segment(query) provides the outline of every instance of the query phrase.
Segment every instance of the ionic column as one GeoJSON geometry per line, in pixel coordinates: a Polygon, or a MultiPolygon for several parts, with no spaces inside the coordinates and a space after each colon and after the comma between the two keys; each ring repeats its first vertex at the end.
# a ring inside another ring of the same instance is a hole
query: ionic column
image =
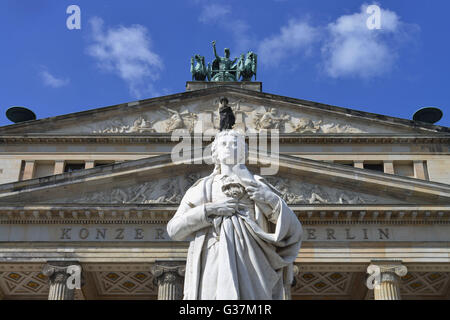
{"type": "Polygon", "coordinates": [[[158,287],[158,300],[182,300],[183,296],[183,288],[185,269],[185,265],[177,261],[172,262],[156,262],[151,271],[154,277],[154,282],[158,287]]]}
{"type": "Polygon", "coordinates": [[[70,288],[68,285],[69,278],[75,278],[73,280],[81,282],[81,266],[75,263],[65,262],[48,262],[43,268],[43,274],[49,277],[49,293],[48,300],[74,300],[74,287],[70,288]],[[75,279],[78,275],[79,279],[75,279]]]}
{"type": "Polygon", "coordinates": [[[407,274],[407,268],[399,262],[391,261],[372,261],[372,263],[368,266],[367,271],[370,275],[367,280],[367,287],[374,290],[375,300],[401,300],[399,283],[401,278],[407,274]]]}

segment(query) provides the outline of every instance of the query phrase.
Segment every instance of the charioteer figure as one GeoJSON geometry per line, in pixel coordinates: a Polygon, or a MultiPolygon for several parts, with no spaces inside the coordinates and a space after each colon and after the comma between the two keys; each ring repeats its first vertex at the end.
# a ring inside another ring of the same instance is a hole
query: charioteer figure
{"type": "Polygon", "coordinates": [[[225,57],[221,57],[217,54],[216,47],[216,41],[212,42],[215,58],[212,64],[211,77],[211,81],[237,81],[236,76],[236,72],[237,66],[236,62],[238,59],[237,57],[233,60],[230,59],[230,48],[224,48],[225,57]]]}

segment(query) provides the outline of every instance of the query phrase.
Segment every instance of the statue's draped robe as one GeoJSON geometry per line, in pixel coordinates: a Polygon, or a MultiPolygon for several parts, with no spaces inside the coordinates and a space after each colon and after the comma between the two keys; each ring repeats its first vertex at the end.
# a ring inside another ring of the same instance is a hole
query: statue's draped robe
{"type": "MultiPolygon", "coordinates": [[[[229,217],[206,219],[204,203],[218,200],[217,186],[213,187],[217,182],[217,175],[214,174],[200,180],[186,192],[175,215],[168,224],[167,228],[169,236],[175,240],[190,240],[187,261],[184,289],[184,299],[190,300],[205,299],[259,299],[264,300],[288,298],[292,276],[292,265],[300,249],[302,230],[299,220],[282,199],[278,197],[279,204],[277,212],[273,212],[269,222],[260,207],[251,202],[252,210],[229,217]]],[[[262,181],[261,177],[255,176],[255,180],[262,181]]]]}

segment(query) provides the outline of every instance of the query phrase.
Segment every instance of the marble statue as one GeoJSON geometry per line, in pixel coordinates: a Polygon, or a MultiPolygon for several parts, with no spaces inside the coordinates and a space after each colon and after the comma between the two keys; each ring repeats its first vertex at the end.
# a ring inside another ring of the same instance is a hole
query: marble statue
{"type": "Polygon", "coordinates": [[[176,213],[167,226],[168,235],[174,240],[190,241],[187,260],[184,290],[184,300],[224,299],[258,299],[265,300],[290,298],[290,286],[293,278],[292,267],[301,246],[302,227],[297,217],[278,194],[262,177],[252,174],[245,166],[247,151],[244,137],[236,130],[226,130],[218,133],[212,145],[212,157],[216,166],[212,174],[197,181],[185,194],[176,213]]]}

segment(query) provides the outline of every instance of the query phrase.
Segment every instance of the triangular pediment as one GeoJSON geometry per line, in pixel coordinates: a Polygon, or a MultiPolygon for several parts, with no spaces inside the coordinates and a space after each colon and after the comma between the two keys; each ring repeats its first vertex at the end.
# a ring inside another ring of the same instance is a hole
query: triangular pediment
{"type": "Polygon", "coordinates": [[[142,134],[146,135],[169,134],[177,129],[186,129],[192,132],[201,125],[202,132],[208,129],[213,131],[219,128],[218,101],[221,96],[227,96],[236,114],[236,127],[252,132],[268,129],[279,129],[282,134],[315,134],[319,135],[336,134],[400,134],[417,133],[426,134],[450,132],[449,128],[437,126],[349,109],[303,100],[285,97],[233,87],[222,86],[127,103],[71,114],[13,125],[0,128],[0,134],[91,135],[125,135],[142,134]]]}
{"type": "MultiPolygon", "coordinates": [[[[174,205],[178,204],[188,188],[199,179],[212,173],[213,166],[173,163],[169,155],[164,155],[86,170],[8,184],[0,185],[0,205],[25,203],[29,204],[51,204],[130,205],[134,204],[145,205],[174,205]]],[[[323,162],[288,156],[280,156],[280,165],[278,173],[273,176],[266,176],[266,181],[272,185],[289,205],[295,206],[333,204],[366,205],[370,206],[384,204],[448,204],[450,200],[450,186],[443,184],[381,173],[323,162]]],[[[250,170],[256,174],[260,174],[258,166],[249,166],[250,170]]]]}

